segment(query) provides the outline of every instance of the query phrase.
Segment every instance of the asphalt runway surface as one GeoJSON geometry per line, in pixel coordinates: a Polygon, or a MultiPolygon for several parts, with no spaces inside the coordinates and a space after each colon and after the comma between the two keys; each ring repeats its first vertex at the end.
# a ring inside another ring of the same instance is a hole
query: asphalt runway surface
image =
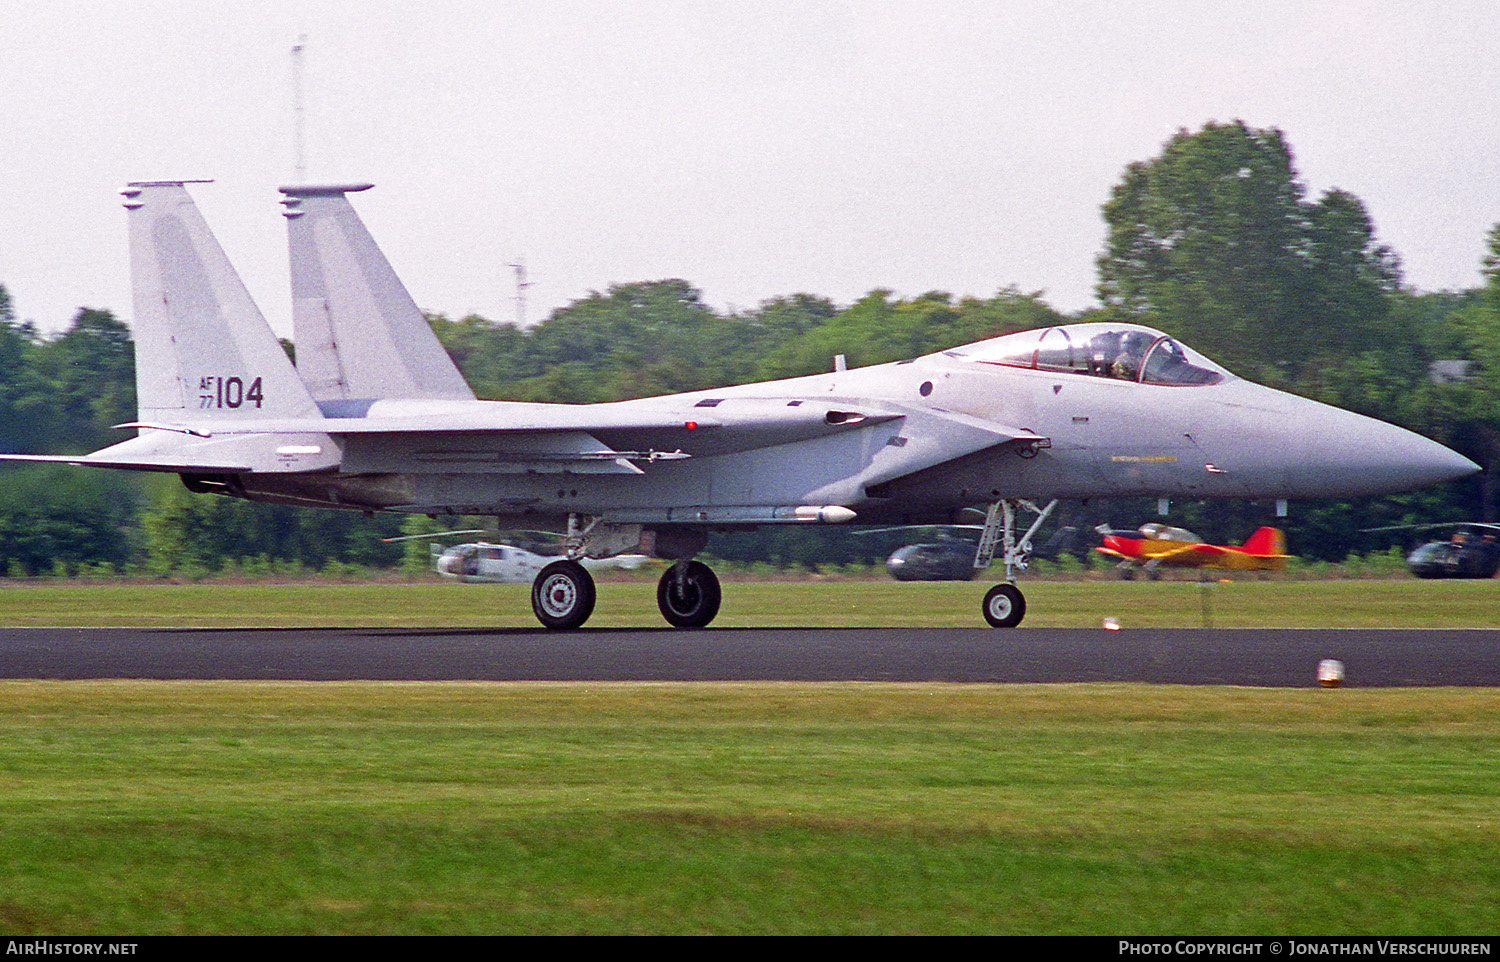
{"type": "Polygon", "coordinates": [[[0,629],[0,678],[54,679],[642,681],[835,681],[993,683],[1129,682],[1276,687],[1317,687],[1317,663],[1332,658],[1344,664],[1346,687],[1500,686],[1500,630],[1094,629],[808,629],[587,629],[560,634],[538,630],[260,629],[0,629]]]}

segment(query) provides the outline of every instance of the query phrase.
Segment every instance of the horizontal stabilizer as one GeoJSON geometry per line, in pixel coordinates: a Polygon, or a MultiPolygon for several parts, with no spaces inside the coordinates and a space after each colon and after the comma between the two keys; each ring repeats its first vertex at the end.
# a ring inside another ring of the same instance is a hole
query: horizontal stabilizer
{"type": "Polygon", "coordinates": [[[86,455],[0,455],[0,460],[39,463],[55,463],[132,470],[214,474],[277,473],[316,471],[336,467],[342,454],[328,435],[309,432],[295,434],[227,433],[213,437],[176,430],[154,430],[148,428],[139,436],[86,455]]]}
{"type": "Polygon", "coordinates": [[[251,469],[247,465],[225,464],[184,464],[181,460],[161,457],[128,459],[103,457],[104,452],[96,452],[90,455],[68,456],[20,455],[0,455],[0,461],[65,464],[75,466],[99,467],[123,470],[223,474],[245,473],[251,469]]]}

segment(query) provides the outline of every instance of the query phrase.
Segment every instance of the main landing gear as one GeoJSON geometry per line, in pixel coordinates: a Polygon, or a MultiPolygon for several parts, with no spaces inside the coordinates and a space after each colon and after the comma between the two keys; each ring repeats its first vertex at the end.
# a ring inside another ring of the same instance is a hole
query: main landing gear
{"type": "Polygon", "coordinates": [[[995,586],[986,593],[982,606],[982,614],[991,626],[1004,628],[1015,627],[1023,620],[1026,610],[1025,597],[1015,583],[1017,572],[1026,569],[1032,549],[1031,539],[1059,502],[1056,498],[1040,509],[1029,501],[1017,499],[993,503],[988,508],[974,563],[975,569],[989,568],[999,543],[1005,568],[1005,582],[995,586]],[[1023,508],[1038,515],[1018,542],[1015,536],[1016,508],[1023,508]]]}
{"type": "Polygon", "coordinates": [[[718,614],[721,600],[721,589],[717,578],[708,566],[695,560],[679,561],[664,573],[658,584],[657,595],[659,609],[668,622],[675,627],[704,627],[718,614]]]}
{"type": "Polygon", "coordinates": [[[534,613],[544,626],[551,629],[569,630],[581,626],[592,613],[596,598],[594,581],[586,569],[576,561],[566,559],[550,563],[541,570],[533,582],[531,596],[534,613]]]}
{"type": "MultiPolygon", "coordinates": [[[[533,581],[531,596],[534,613],[540,622],[549,629],[568,630],[581,626],[592,614],[596,598],[595,584],[589,572],[576,561],[565,559],[547,564],[533,581]]],[[[658,607],[668,623],[676,627],[696,628],[706,626],[718,613],[721,601],[720,583],[711,569],[700,561],[686,560],[677,562],[662,575],[657,588],[658,607]]]]}
{"type": "MultiPolygon", "coordinates": [[[[564,630],[580,627],[592,614],[596,598],[595,583],[580,561],[590,544],[603,553],[613,553],[639,541],[640,529],[626,530],[624,539],[599,527],[596,519],[581,529],[576,516],[569,519],[569,530],[564,542],[566,557],[546,565],[533,580],[531,595],[533,611],[546,628],[564,630]]],[[[676,561],[661,577],[657,590],[658,606],[668,623],[676,627],[705,627],[718,613],[722,601],[719,580],[705,563],[689,559],[676,561]]],[[[683,554],[695,549],[679,540],[672,550],[683,554]]]]}

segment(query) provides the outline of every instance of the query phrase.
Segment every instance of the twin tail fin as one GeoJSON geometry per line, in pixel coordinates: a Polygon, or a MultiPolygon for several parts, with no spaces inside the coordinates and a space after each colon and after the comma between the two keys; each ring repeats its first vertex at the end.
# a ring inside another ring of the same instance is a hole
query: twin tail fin
{"type": "Polygon", "coordinates": [[[185,188],[186,181],[132,182],[123,193],[127,210],[132,280],[139,422],[146,424],[197,424],[222,427],[234,422],[274,418],[320,417],[318,407],[185,188]]]}
{"type": "Polygon", "coordinates": [[[322,402],[391,399],[473,400],[475,396],[345,195],[369,189],[369,184],[282,186],[284,212],[288,225],[294,332],[298,370],[315,399],[322,402]]]}

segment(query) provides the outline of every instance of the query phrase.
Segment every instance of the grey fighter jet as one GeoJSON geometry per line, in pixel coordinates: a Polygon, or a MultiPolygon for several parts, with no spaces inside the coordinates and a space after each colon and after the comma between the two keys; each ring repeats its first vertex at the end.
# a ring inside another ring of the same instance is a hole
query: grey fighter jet
{"type": "Polygon", "coordinates": [[[531,588],[534,613],[550,629],[582,626],[595,606],[595,585],[580,560],[639,552],[675,561],[658,584],[659,609],[673,626],[705,626],[720,608],[720,583],[696,556],[712,529],[773,525],[953,523],[975,506],[986,515],[973,564],[985,569],[999,552],[1006,578],[983,598],[982,615],[998,628],[1020,623],[1026,603],[1014,580],[1030,556],[1032,536],[1060,499],[1129,496],[1290,499],[1374,495],[1440,483],[1478,470],[1470,460],[1403,429],[1242,380],[1162,332],[1124,324],[1076,324],[1011,334],[916,359],[791,379],[621,402],[580,405],[477,401],[346,198],[370,184],[282,187],[289,226],[297,368],[288,360],[183,185],[177,181],[133,183],[125,190],[133,281],[139,408],[136,437],[86,456],[11,458],[176,473],[190,490],[262,501],[363,511],[496,516],[498,523],[566,532],[565,556],[540,570],[531,588]]]}

